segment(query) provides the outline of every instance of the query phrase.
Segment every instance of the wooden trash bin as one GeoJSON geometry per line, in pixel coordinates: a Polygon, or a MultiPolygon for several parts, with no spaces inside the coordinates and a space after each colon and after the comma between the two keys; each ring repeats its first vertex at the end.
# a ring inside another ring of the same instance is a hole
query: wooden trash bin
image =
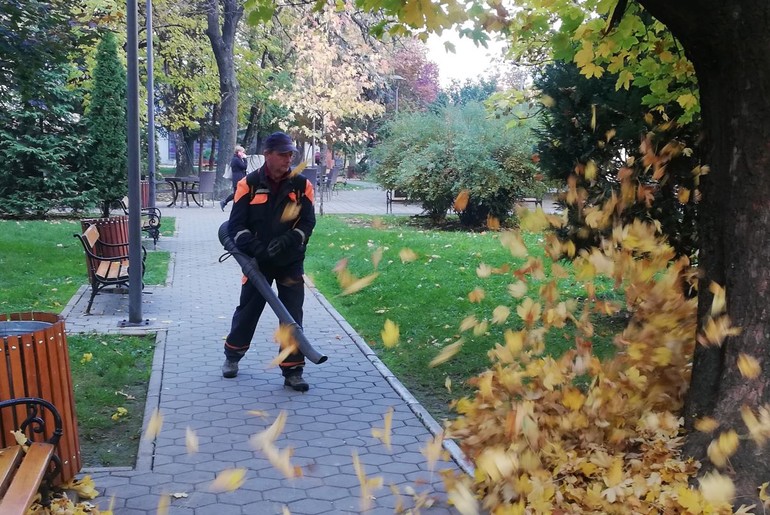
{"type": "MultiPolygon", "coordinates": [[[[81,459],[72,380],[64,320],[60,315],[41,312],[26,312],[7,315],[0,314],[0,350],[2,354],[0,365],[0,399],[10,399],[28,397],[37,397],[48,401],[56,407],[62,418],[63,433],[55,451],[62,463],[61,473],[54,484],[66,483],[81,470],[81,459]]],[[[24,420],[23,412],[15,415],[12,410],[2,410],[0,417],[0,449],[16,444],[11,430],[16,430],[14,418],[24,420]]],[[[54,428],[53,416],[46,411],[44,423],[46,428],[54,428]]],[[[40,434],[29,438],[35,441],[43,441],[51,435],[40,434]]]]}

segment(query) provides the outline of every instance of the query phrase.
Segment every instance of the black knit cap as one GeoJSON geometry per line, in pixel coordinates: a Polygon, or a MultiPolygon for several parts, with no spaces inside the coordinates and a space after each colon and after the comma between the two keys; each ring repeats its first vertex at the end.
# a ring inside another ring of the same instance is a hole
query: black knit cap
{"type": "Polygon", "coordinates": [[[279,131],[272,134],[265,139],[265,151],[272,151],[280,153],[289,152],[297,152],[297,148],[295,147],[291,138],[288,134],[279,131]]]}

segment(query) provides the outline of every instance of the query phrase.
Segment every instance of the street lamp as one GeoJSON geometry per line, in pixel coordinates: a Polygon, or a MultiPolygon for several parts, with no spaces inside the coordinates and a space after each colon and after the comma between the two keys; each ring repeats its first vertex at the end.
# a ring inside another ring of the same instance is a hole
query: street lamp
{"type": "Polygon", "coordinates": [[[399,81],[407,80],[405,78],[399,75],[390,75],[388,78],[395,82],[395,113],[398,114],[399,110],[399,81]]]}

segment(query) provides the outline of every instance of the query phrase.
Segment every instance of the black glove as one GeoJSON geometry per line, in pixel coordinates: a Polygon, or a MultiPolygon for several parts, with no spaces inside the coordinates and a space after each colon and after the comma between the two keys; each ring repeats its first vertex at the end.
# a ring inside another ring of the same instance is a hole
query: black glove
{"type": "Polygon", "coordinates": [[[296,247],[301,243],[302,237],[297,231],[293,230],[274,238],[267,246],[267,253],[270,258],[275,258],[291,247],[296,247]]]}
{"type": "Polygon", "coordinates": [[[254,257],[258,261],[264,261],[270,257],[267,252],[267,248],[265,244],[255,238],[250,245],[248,254],[254,257]]]}

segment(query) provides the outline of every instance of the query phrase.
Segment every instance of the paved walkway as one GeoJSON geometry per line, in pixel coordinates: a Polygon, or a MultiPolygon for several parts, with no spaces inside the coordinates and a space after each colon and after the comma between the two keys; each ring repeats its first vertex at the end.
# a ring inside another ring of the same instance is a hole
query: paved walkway
{"type": "MultiPolygon", "coordinates": [[[[113,496],[116,515],[155,514],[161,495],[182,493],[186,496],[171,500],[170,515],[282,514],[285,506],[292,514],[360,514],[361,488],[350,456],[357,453],[368,477],[382,476],[386,487],[373,491],[371,514],[392,513],[399,500],[388,485],[397,485],[407,507],[414,504],[406,489],[411,487],[436,499],[435,505],[420,512],[434,514],[455,513],[447,504],[439,472],[429,470],[421,450],[440,427],[378,359],[357,334],[311,284],[306,285],[305,324],[307,337],[330,359],[321,365],[308,364],[304,373],[312,388],[305,394],[284,388],[277,367],[268,367],[277,349],[271,338],[278,321],[267,309],[237,379],[222,379],[220,370],[223,360],[222,346],[239,293],[239,270],[233,259],[218,263],[222,250],[215,233],[228,214],[208,203],[205,208],[164,208],[163,215],[176,217],[177,235],[159,239],[158,249],[172,252],[172,262],[166,286],[149,288],[143,297],[142,314],[147,323],[135,328],[120,328],[120,322],[128,318],[128,295],[98,294],[90,317],[84,315],[89,290],[83,286],[63,311],[68,333],[85,332],[158,333],[145,417],[158,408],[164,417],[163,430],[154,442],[142,442],[135,468],[87,470],[103,495],[96,502],[105,509],[113,496]],[[281,449],[294,448],[292,463],[302,468],[303,477],[286,480],[261,453],[251,449],[249,438],[267,428],[281,411],[287,411],[287,425],[275,444],[281,449]],[[220,471],[235,467],[247,469],[245,484],[235,492],[213,493],[209,486],[220,471]],[[383,427],[383,416],[393,406],[392,450],[371,435],[372,427],[383,427]],[[198,434],[200,448],[196,454],[187,454],[185,434],[188,427],[198,434]],[[267,417],[254,416],[253,410],[267,412],[267,417]]],[[[385,192],[366,188],[355,191],[342,191],[324,199],[324,212],[385,214],[385,192]]],[[[419,213],[418,206],[393,205],[397,215],[419,213]]],[[[454,460],[439,462],[437,469],[460,468],[454,460]]],[[[459,455],[450,441],[448,449],[459,455]]]]}

